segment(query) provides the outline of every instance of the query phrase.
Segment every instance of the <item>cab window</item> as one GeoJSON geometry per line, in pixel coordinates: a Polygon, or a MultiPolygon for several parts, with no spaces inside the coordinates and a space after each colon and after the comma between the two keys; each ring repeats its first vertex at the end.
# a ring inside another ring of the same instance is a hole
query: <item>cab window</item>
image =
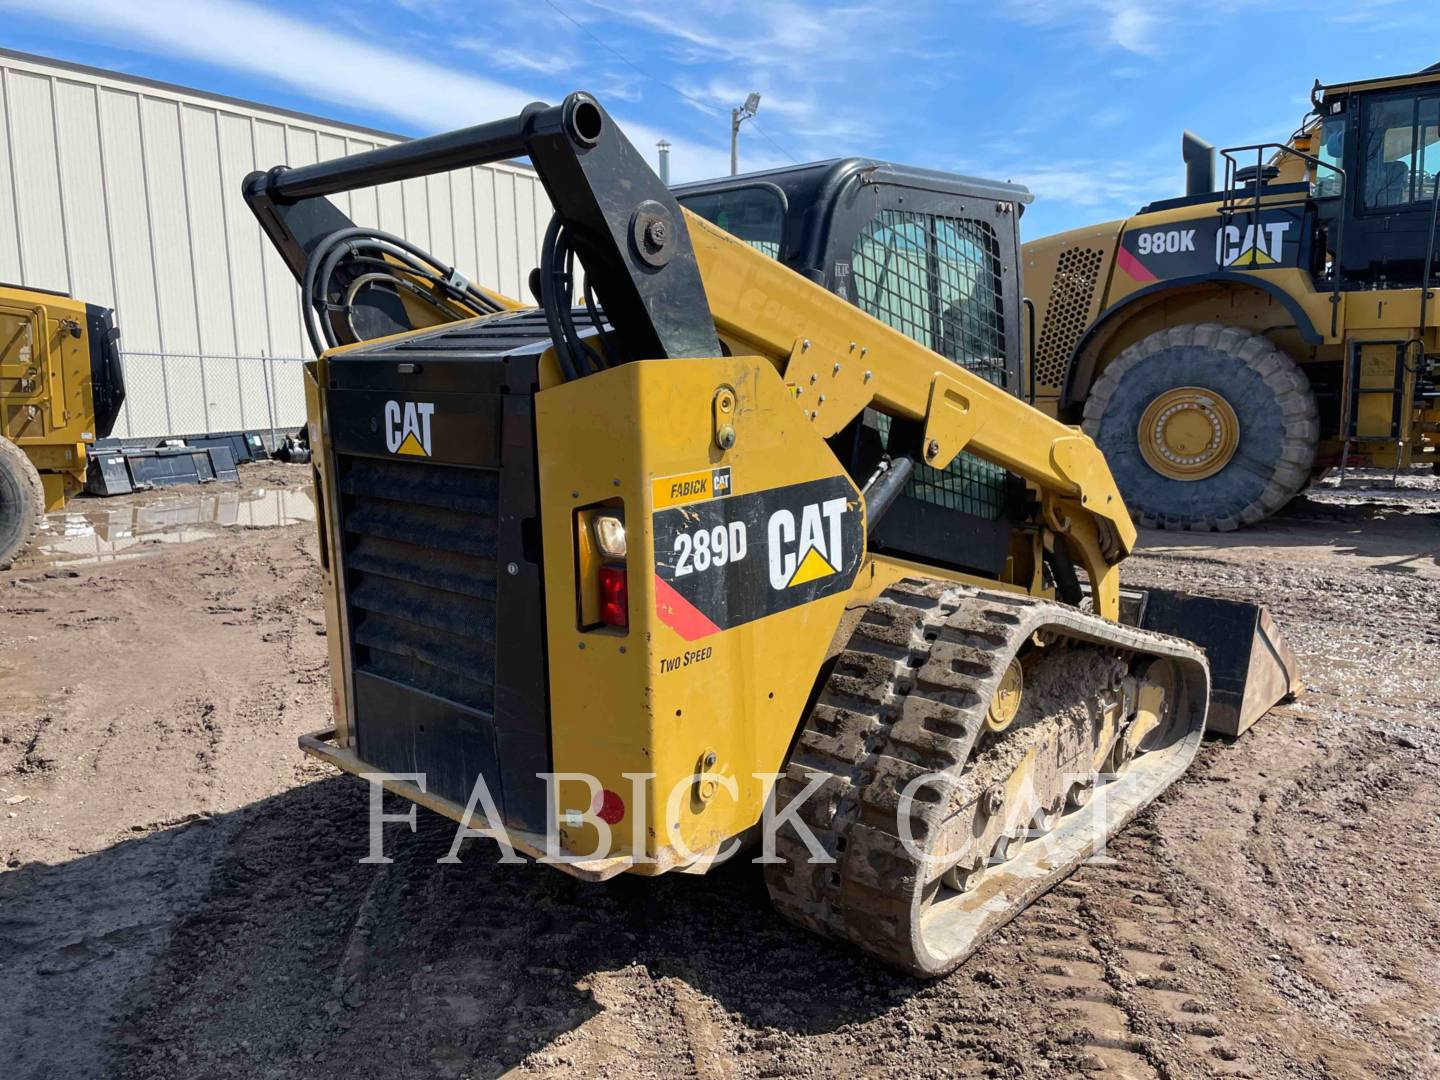
{"type": "Polygon", "coordinates": [[[1367,209],[1382,209],[1403,206],[1433,197],[1440,156],[1440,94],[1421,97],[1390,98],[1367,102],[1364,107],[1365,137],[1363,147],[1362,182],[1363,206],[1367,209]]]}
{"type": "Polygon", "coordinates": [[[783,235],[785,205],[779,192],[772,187],[753,186],[681,197],[678,201],[687,209],[739,238],[770,257],[778,259],[783,235]]]}
{"type": "Polygon", "coordinates": [[[1318,157],[1321,162],[1334,168],[1321,168],[1316,170],[1315,193],[1318,198],[1340,195],[1341,181],[1340,174],[1333,170],[1344,168],[1344,140],[1347,124],[1345,115],[1328,116],[1321,124],[1318,157]]]}
{"type": "Polygon", "coordinates": [[[869,222],[853,246],[852,263],[857,306],[932,350],[1002,386],[1006,372],[1001,273],[997,237],[987,222],[899,210],[883,210],[869,222]]]}
{"type": "MultiPolygon", "coordinates": [[[[998,241],[993,227],[984,221],[897,210],[882,210],[866,225],[855,242],[851,255],[857,307],[948,359],[999,386],[1006,382],[1006,348],[1003,309],[1003,286],[998,241]]],[[[943,471],[918,462],[904,495],[929,504],[994,520],[1005,512],[1006,470],[964,451],[943,471]]],[[[874,416],[882,439],[889,445],[893,423],[887,415],[874,416]]],[[[891,452],[904,452],[903,448],[890,445],[891,452]]]]}

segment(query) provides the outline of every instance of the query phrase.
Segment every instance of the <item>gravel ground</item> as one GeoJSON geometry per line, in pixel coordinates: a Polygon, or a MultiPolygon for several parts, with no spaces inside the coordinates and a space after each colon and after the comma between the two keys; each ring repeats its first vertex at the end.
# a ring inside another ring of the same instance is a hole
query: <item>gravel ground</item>
{"type": "MultiPolygon", "coordinates": [[[[451,843],[448,823],[422,812],[418,833],[389,832],[390,866],[363,865],[367,787],[299,755],[295,736],[325,725],[329,700],[311,528],[210,525],[256,515],[186,511],[194,497],[173,493],[78,505],[121,542],[95,545],[77,516],[66,544],[0,575],[0,1038],[7,1077],[354,1077],[902,1075],[1040,1077],[1103,1071],[1116,1076],[1405,1077],[1440,1073],[1440,672],[1440,487],[1427,477],[1395,495],[1364,476],[1321,487],[1264,527],[1226,536],[1147,533],[1127,579],[1265,602],[1301,658],[1309,689],[1236,742],[1208,741],[1189,774],[1099,856],[1037,903],[950,978],[923,984],[876,968],[861,955],[776,922],[755,867],[734,865],[710,875],[583,885],[545,867],[496,865],[491,847],[476,843],[460,865],[435,865],[451,843]],[[163,520],[186,519],[187,543],[168,543],[163,520]],[[110,552],[104,562],[86,561],[87,544],[110,552]]],[[[246,470],[243,506],[264,488],[303,508],[304,469],[269,464],[246,470]]]]}

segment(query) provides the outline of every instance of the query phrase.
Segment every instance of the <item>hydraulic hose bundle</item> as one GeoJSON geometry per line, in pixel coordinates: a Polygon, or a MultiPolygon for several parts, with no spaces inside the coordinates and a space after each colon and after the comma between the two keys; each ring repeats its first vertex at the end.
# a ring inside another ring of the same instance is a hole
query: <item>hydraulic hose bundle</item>
{"type": "MultiPolygon", "coordinates": [[[[326,235],[307,261],[302,286],[305,298],[305,329],[315,354],[366,338],[355,325],[357,300],[365,289],[377,286],[404,293],[434,309],[447,322],[500,313],[505,307],[476,287],[457,270],[400,236],[369,228],[351,227],[326,235]],[[337,272],[343,267],[349,276],[348,282],[337,284],[337,272]],[[346,341],[337,330],[337,322],[349,334],[346,341]]],[[[543,240],[540,256],[538,295],[567,381],[616,365],[618,360],[604,334],[597,334],[598,350],[582,336],[575,322],[576,257],[558,217],[553,217],[543,240]]],[[[598,329],[602,318],[587,274],[581,292],[590,323],[598,329]]]]}
{"type": "MultiPolygon", "coordinates": [[[[552,217],[541,245],[539,275],[539,297],[562,371],[567,381],[616,365],[618,361],[603,333],[596,333],[600,346],[599,353],[581,336],[574,322],[575,255],[560,219],[558,215],[552,217]]],[[[587,273],[582,290],[585,308],[592,325],[600,331],[601,317],[587,273]]]]}
{"type": "Polygon", "coordinates": [[[403,238],[374,228],[352,227],[336,231],[323,238],[308,259],[302,284],[306,333],[317,356],[329,349],[364,339],[353,320],[361,291],[373,287],[391,288],[435,309],[447,322],[503,312],[504,306],[477,288],[457,270],[403,238]],[[342,264],[351,277],[343,287],[335,285],[335,274],[342,264]],[[336,328],[337,318],[348,332],[350,340],[341,340],[336,328]]]}

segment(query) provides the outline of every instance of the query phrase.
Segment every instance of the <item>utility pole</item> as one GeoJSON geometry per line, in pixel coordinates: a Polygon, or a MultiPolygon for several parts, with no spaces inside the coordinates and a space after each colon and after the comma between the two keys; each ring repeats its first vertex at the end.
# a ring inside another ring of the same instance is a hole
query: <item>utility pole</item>
{"type": "Polygon", "coordinates": [[[671,144],[668,140],[662,139],[657,142],[659,177],[662,183],[668,185],[670,181],[670,156],[671,144]]]}
{"type": "Polygon", "coordinates": [[[753,118],[758,110],[761,95],[757,92],[750,92],[742,106],[732,109],[731,140],[730,148],[731,154],[730,175],[734,176],[738,174],[738,138],[740,126],[744,120],[753,118]]]}

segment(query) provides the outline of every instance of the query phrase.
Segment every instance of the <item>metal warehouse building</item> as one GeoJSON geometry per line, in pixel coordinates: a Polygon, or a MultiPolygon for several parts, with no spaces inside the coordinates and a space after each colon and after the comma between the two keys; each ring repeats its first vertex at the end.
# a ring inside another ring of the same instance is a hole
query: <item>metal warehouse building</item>
{"type": "MultiPolygon", "coordinates": [[[[239,192],[250,171],[279,164],[300,165],[403,141],[404,137],[47,58],[0,50],[0,94],[3,98],[4,137],[0,147],[0,281],[60,291],[116,310],[124,353],[128,398],[114,435],[136,437],[297,427],[305,417],[300,363],[309,358],[294,279],[266,241],[239,192]]],[[[397,232],[507,295],[521,296],[551,209],[532,170],[504,163],[350,193],[336,200],[357,223],[397,232]]]]}

